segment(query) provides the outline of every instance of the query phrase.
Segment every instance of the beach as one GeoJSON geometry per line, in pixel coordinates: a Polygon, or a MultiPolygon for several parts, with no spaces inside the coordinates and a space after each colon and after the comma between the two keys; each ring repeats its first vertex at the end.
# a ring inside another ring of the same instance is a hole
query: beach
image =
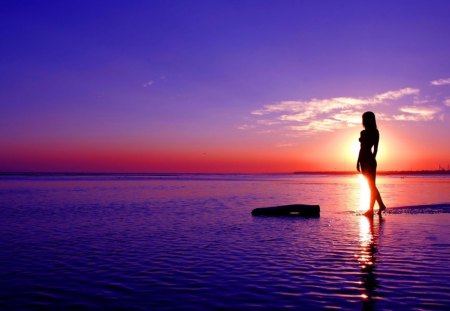
{"type": "Polygon", "coordinates": [[[367,193],[358,175],[244,174],[146,174],[116,175],[13,175],[0,177],[0,308],[6,310],[55,309],[200,310],[223,309],[276,309],[285,308],[310,310],[328,308],[384,310],[389,309],[446,309],[450,304],[450,278],[448,274],[450,263],[450,208],[446,205],[440,208],[391,209],[395,207],[450,202],[450,176],[379,176],[377,182],[389,212],[380,220],[377,216],[372,221],[361,215],[367,205],[367,193]],[[252,208],[295,203],[320,204],[321,218],[275,217],[252,217],[252,208]]]}

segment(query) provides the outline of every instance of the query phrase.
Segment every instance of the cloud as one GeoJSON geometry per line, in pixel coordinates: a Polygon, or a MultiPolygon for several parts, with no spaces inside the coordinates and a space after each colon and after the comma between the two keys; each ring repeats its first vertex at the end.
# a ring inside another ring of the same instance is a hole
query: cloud
{"type": "Polygon", "coordinates": [[[403,114],[393,116],[394,119],[400,121],[429,121],[434,119],[437,113],[441,111],[440,107],[429,106],[425,107],[415,106],[404,106],[399,109],[403,114]]]}
{"type": "MultiPolygon", "coordinates": [[[[317,99],[292,101],[281,101],[277,103],[265,105],[260,109],[251,112],[255,117],[264,116],[264,120],[257,120],[256,123],[260,125],[274,125],[278,123],[286,125],[289,130],[300,132],[327,132],[342,128],[355,126],[361,124],[361,120],[362,108],[380,104],[386,104],[400,99],[406,96],[417,95],[420,93],[420,89],[410,88],[404,88],[402,89],[384,92],[370,97],[337,97],[325,99],[317,99]]],[[[387,115],[379,114],[385,120],[390,118],[387,115]]]]}
{"type": "Polygon", "coordinates": [[[373,102],[374,104],[383,102],[384,101],[393,100],[397,100],[401,98],[402,97],[410,95],[415,95],[419,94],[420,90],[419,89],[411,88],[404,88],[399,90],[393,91],[388,91],[381,94],[375,95],[373,98],[373,102]]]}
{"type": "Polygon", "coordinates": [[[448,79],[442,79],[434,80],[430,82],[431,85],[438,86],[450,84],[450,78],[446,78],[448,79]]]}
{"type": "Polygon", "coordinates": [[[420,92],[418,89],[408,88],[398,90],[385,92],[368,98],[339,97],[328,99],[314,99],[307,101],[283,101],[273,104],[265,105],[262,109],[256,110],[251,113],[254,115],[263,115],[278,112],[301,113],[294,115],[288,115],[291,117],[284,120],[288,120],[292,119],[296,121],[309,118],[320,112],[329,112],[335,110],[351,108],[359,108],[366,105],[370,105],[382,103],[382,102],[395,100],[408,95],[415,95],[420,92]]]}
{"type": "Polygon", "coordinates": [[[273,125],[281,123],[278,121],[271,120],[261,119],[263,120],[257,120],[257,124],[262,125],[273,125]]]}
{"type": "Polygon", "coordinates": [[[418,114],[426,116],[434,115],[436,113],[441,109],[437,107],[428,107],[408,106],[404,106],[406,107],[402,107],[399,109],[400,111],[412,114],[418,114]]]}
{"type": "Polygon", "coordinates": [[[245,124],[241,124],[243,125],[240,125],[236,128],[240,130],[245,130],[255,128],[255,125],[245,124]]]}
{"type": "Polygon", "coordinates": [[[362,121],[361,113],[360,112],[348,111],[342,111],[333,115],[333,119],[337,120],[338,121],[344,122],[348,125],[360,125],[362,121]]]}
{"type": "Polygon", "coordinates": [[[153,85],[154,83],[154,81],[152,80],[150,80],[146,82],[143,84],[143,87],[149,87],[153,85]]]}
{"type": "Polygon", "coordinates": [[[448,98],[444,100],[444,102],[446,106],[450,107],[450,98],[448,98]]]}
{"type": "Polygon", "coordinates": [[[292,126],[289,128],[295,131],[316,132],[320,131],[331,132],[337,129],[344,128],[347,126],[343,123],[337,120],[330,118],[326,119],[320,120],[314,120],[304,125],[292,126]]]}

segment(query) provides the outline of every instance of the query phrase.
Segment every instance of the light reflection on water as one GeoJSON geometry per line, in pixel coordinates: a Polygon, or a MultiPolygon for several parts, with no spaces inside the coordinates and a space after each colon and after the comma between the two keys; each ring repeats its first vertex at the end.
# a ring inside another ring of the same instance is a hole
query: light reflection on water
{"type": "Polygon", "coordinates": [[[384,221],[381,217],[370,218],[366,217],[360,217],[359,225],[360,229],[360,250],[357,256],[361,271],[361,283],[363,286],[363,292],[361,296],[363,300],[363,310],[370,310],[374,309],[376,295],[376,291],[378,284],[376,274],[376,255],[378,250],[377,241],[379,239],[382,225],[384,221]]]}
{"type": "MultiPolygon", "coordinates": [[[[186,309],[251,308],[275,309],[300,306],[305,309],[320,309],[330,307],[396,309],[414,307],[424,309],[443,308],[450,303],[450,290],[446,267],[450,266],[450,214],[424,215],[390,215],[381,223],[376,216],[372,222],[354,212],[368,209],[362,205],[361,180],[356,176],[310,176],[280,175],[244,176],[227,175],[223,176],[176,176],[160,178],[121,178],[111,177],[0,179],[0,309],[68,309],[72,308],[173,309],[181,306],[186,309]],[[321,204],[320,219],[258,218],[250,216],[251,208],[292,203],[321,204]]],[[[450,201],[449,178],[402,178],[381,177],[376,181],[388,206],[450,201]]]]}
{"type": "Polygon", "coordinates": [[[359,181],[360,186],[359,193],[359,203],[360,201],[359,209],[358,213],[363,213],[369,209],[370,199],[370,189],[367,180],[362,174],[357,174],[359,175],[356,175],[359,181]]]}

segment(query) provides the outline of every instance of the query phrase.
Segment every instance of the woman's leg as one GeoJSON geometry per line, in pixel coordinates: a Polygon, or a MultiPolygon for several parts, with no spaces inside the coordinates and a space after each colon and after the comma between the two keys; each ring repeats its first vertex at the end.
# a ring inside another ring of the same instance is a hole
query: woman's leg
{"type": "Polygon", "coordinates": [[[370,199],[369,210],[372,214],[374,208],[375,202],[377,199],[379,195],[378,189],[376,188],[375,179],[375,174],[368,174],[367,177],[368,182],[370,190],[370,199]]]}
{"type": "Polygon", "coordinates": [[[376,201],[378,202],[379,208],[378,214],[382,214],[380,213],[386,209],[386,208],[385,204],[383,202],[380,194],[377,188],[376,189],[376,201]]]}
{"type": "MultiPolygon", "coordinates": [[[[377,202],[379,206],[379,209],[378,214],[379,214],[386,209],[386,207],[382,200],[381,195],[377,187],[376,186],[375,179],[376,181],[376,170],[373,175],[373,181],[375,192],[376,197],[375,197],[377,202]]],[[[373,206],[372,207],[373,209],[373,206]]]]}

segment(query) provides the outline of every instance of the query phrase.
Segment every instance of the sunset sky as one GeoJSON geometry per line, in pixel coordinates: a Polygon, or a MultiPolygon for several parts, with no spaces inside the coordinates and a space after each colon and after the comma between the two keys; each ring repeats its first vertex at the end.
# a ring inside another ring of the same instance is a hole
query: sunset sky
{"type": "Polygon", "coordinates": [[[375,111],[381,136],[378,160],[380,170],[436,169],[450,164],[450,1],[228,1],[3,1],[0,13],[0,171],[67,172],[283,172],[321,170],[355,170],[362,111],[375,111]]]}

